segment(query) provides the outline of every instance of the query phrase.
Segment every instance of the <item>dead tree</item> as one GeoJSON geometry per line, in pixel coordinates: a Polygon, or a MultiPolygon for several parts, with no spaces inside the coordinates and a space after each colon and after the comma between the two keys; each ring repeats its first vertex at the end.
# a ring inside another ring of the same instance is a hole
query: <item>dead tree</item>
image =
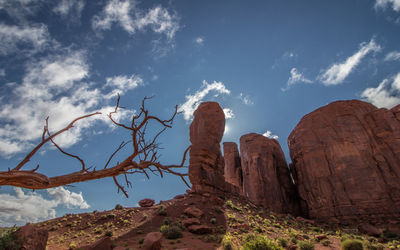
{"type": "Polygon", "coordinates": [[[126,197],[129,197],[124,187],[130,187],[131,183],[127,176],[129,174],[142,173],[148,178],[150,173],[159,174],[162,178],[164,173],[168,173],[180,177],[185,184],[189,187],[184,177],[188,174],[174,170],[184,168],[185,159],[190,147],[185,150],[180,165],[163,165],[158,160],[158,153],[159,145],[156,140],[167,128],[171,128],[173,121],[177,114],[178,107],[176,106],[173,114],[169,120],[162,120],[155,116],[150,115],[148,110],[145,107],[145,101],[150,98],[144,97],[141,106],[140,111],[137,115],[133,115],[130,124],[126,125],[118,122],[112,117],[120,108],[119,104],[120,96],[118,96],[117,102],[114,110],[108,114],[109,119],[117,126],[127,130],[131,132],[131,140],[127,142],[122,142],[114,152],[112,153],[102,169],[91,168],[87,168],[85,163],[79,156],[68,153],[61,148],[54,140],[55,137],[71,129],[77,121],[100,114],[100,111],[79,117],[72,121],[67,126],[53,134],[49,132],[49,117],[46,118],[41,141],[17,166],[6,171],[0,171],[0,185],[8,185],[32,189],[44,189],[108,177],[112,177],[119,191],[122,191],[126,197]],[[37,172],[39,165],[35,168],[31,170],[21,170],[38,151],[40,148],[50,141],[61,153],[79,160],[82,170],[58,176],[50,177],[37,172]],[[128,144],[132,144],[132,153],[125,159],[113,166],[108,166],[118,152],[128,144]],[[150,122],[158,123],[163,128],[149,140],[146,139],[146,131],[147,127],[150,122]],[[125,186],[120,184],[116,177],[123,174],[125,181],[125,186]]]}

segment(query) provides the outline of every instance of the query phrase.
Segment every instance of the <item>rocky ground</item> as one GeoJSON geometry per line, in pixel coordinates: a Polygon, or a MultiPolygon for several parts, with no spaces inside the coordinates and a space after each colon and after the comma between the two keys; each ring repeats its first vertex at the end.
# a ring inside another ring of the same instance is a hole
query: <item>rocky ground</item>
{"type": "Polygon", "coordinates": [[[275,214],[236,197],[230,196],[189,193],[150,207],[128,208],[117,205],[115,209],[108,211],[66,215],[62,217],[30,225],[33,229],[27,230],[28,238],[25,243],[33,245],[43,240],[43,232],[48,232],[48,238],[45,248],[49,250],[56,249],[184,249],[250,249],[341,249],[342,242],[359,242],[364,249],[400,249],[399,235],[389,232],[381,229],[365,224],[346,225],[317,223],[300,217],[296,218],[288,214],[275,214]]]}

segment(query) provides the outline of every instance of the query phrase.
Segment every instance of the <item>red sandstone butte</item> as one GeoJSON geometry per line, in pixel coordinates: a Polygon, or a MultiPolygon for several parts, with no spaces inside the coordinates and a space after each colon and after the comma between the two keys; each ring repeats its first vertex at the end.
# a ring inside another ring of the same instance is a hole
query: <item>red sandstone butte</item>
{"type": "Polygon", "coordinates": [[[225,165],[224,169],[224,173],[225,181],[237,187],[241,192],[242,188],[242,184],[243,180],[242,171],[238,147],[236,143],[232,142],[224,142],[223,144],[224,158],[225,165]]]}
{"type": "Polygon", "coordinates": [[[337,101],[318,109],[303,117],[288,138],[288,142],[291,158],[295,169],[294,176],[298,186],[299,195],[304,202],[305,208],[311,218],[324,219],[331,217],[346,219],[358,218],[365,216],[386,216],[391,217],[400,215],[400,105],[390,109],[379,109],[368,103],[356,100],[349,101],[337,101]]]}
{"type": "Polygon", "coordinates": [[[241,163],[243,174],[243,195],[245,196],[256,205],[261,205],[277,213],[291,212],[295,212],[295,188],[293,183],[292,183],[284,154],[277,140],[267,138],[259,134],[251,133],[242,136],[240,139],[240,145],[241,163]]]}
{"type": "Polygon", "coordinates": [[[224,161],[220,147],[220,143],[224,132],[225,124],[225,116],[223,111],[217,102],[202,102],[194,113],[194,118],[190,128],[190,140],[192,144],[190,152],[189,173],[189,178],[192,184],[192,189],[197,192],[213,192],[223,190],[225,181],[223,176],[224,172],[224,161]]]}

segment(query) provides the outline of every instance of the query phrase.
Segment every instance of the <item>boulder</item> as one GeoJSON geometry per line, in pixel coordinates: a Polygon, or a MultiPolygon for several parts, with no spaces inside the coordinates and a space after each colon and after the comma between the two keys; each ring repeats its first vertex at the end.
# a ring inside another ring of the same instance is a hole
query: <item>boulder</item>
{"type": "Polygon", "coordinates": [[[21,249],[30,250],[45,250],[46,248],[48,237],[48,231],[43,229],[39,229],[34,226],[30,224],[20,227],[15,233],[15,238],[17,242],[21,245],[21,249]]]}
{"type": "Polygon", "coordinates": [[[142,248],[146,250],[160,250],[161,248],[162,233],[158,232],[151,232],[146,235],[144,240],[143,243],[142,248]]]}
{"type": "Polygon", "coordinates": [[[224,189],[224,162],[220,147],[220,143],[224,132],[225,124],[225,116],[223,111],[217,102],[202,102],[194,113],[194,118],[190,128],[190,138],[191,144],[189,167],[189,178],[192,185],[192,189],[197,192],[215,192],[224,189]]]}
{"type": "Polygon", "coordinates": [[[361,223],[358,227],[359,232],[360,232],[364,234],[368,234],[366,235],[372,236],[379,237],[381,233],[381,231],[379,229],[372,225],[368,223],[361,223]]]}
{"type": "Polygon", "coordinates": [[[93,250],[109,250],[113,248],[113,242],[110,237],[105,237],[103,238],[102,238],[93,243],[88,249],[93,250]]]}
{"type": "Polygon", "coordinates": [[[239,188],[239,190],[242,190],[242,186],[243,180],[241,164],[238,147],[236,143],[232,142],[224,142],[223,144],[224,158],[225,167],[224,168],[224,173],[225,181],[239,188]]]}
{"type": "Polygon", "coordinates": [[[139,206],[142,207],[152,207],[155,203],[155,201],[151,199],[145,198],[147,199],[143,199],[139,201],[139,206]]]}
{"type": "Polygon", "coordinates": [[[186,227],[188,227],[192,225],[199,225],[201,224],[199,219],[195,218],[186,218],[188,219],[184,219],[182,222],[182,224],[186,227]]]}
{"type": "Polygon", "coordinates": [[[400,215],[400,105],[390,109],[379,109],[368,103],[356,100],[337,101],[318,109],[303,117],[287,139],[294,168],[293,174],[303,206],[303,210],[308,212],[309,217],[323,220],[332,217],[341,218],[342,221],[371,216],[393,217],[400,215]]]}
{"type": "Polygon", "coordinates": [[[296,213],[296,194],[295,187],[290,178],[289,170],[282,150],[278,142],[274,139],[270,139],[260,134],[251,133],[242,136],[240,139],[240,145],[241,163],[243,175],[243,195],[256,205],[261,205],[277,213],[282,213],[289,212],[296,213]]]}
{"type": "Polygon", "coordinates": [[[188,227],[189,232],[196,234],[207,234],[212,233],[212,228],[206,225],[192,225],[188,227]]]}
{"type": "Polygon", "coordinates": [[[193,207],[189,207],[184,210],[184,213],[190,217],[193,218],[198,218],[198,219],[202,217],[204,213],[199,209],[195,207],[191,206],[193,207]]]}

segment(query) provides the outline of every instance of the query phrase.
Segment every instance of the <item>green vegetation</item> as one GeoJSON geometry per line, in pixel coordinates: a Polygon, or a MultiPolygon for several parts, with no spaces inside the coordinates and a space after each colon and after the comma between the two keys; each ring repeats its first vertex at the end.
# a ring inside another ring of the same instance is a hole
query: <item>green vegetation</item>
{"type": "Polygon", "coordinates": [[[277,240],[279,244],[283,247],[287,247],[288,243],[287,239],[283,238],[278,238],[277,240]]]}
{"type": "Polygon", "coordinates": [[[122,210],[124,207],[122,205],[118,204],[115,206],[115,210],[122,210]]]}
{"type": "Polygon", "coordinates": [[[240,212],[244,211],[242,210],[244,209],[240,206],[236,206],[231,200],[227,200],[226,203],[226,205],[230,208],[234,210],[236,210],[240,212]]]}
{"type": "Polygon", "coordinates": [[[13,227],[11,228],[0,228],[0,249],[19,250],[21,247],[16,241],[14,234],[17,229],[17,227],[13,227]]]}
{"type": "Polygon", "coordinates": [[[314,243],[310,241],[300,241],[299,240],[298,245],[300,249],[301,250],[313,250],[314,248],[314,243]]]}
{"type": "Polygon", "coordinates": [[[246,236],[245,241],[245,242],[242,247],[243,250],[281,250],[284,249],[277,245],[273,241],[269,240],[266,236],[250,234],[246,236]]]}
{"type": "Polygon", "coordinates": [[[162,216],[166,216],[167,214],[167,212],[164,205],[160,205],[158,209],[158,215],[162,216]]]}
{"type": "Polygon", "coordinates": [[[233,241],[234,237],[229,233],[228,233],[223,236],[222,241],[221,243],[224,250],[232,250],[234,249],[234,245],[233,241]]]}
{"type": "Polygon", "coordinates": [[[160,231],[163,235],[165,238],[170,239],[174,239],[181,238],[182,236],[182,229],[178,225],[172,224],[170,225],[163,225],[160,227],[160,231]]]}
{"type": "Polygon", "coordinates": [[[359,240],[355,239],[345,239],[341,244],[341,248],[344,250],[363,250],[363,242],[359,240]]]}

